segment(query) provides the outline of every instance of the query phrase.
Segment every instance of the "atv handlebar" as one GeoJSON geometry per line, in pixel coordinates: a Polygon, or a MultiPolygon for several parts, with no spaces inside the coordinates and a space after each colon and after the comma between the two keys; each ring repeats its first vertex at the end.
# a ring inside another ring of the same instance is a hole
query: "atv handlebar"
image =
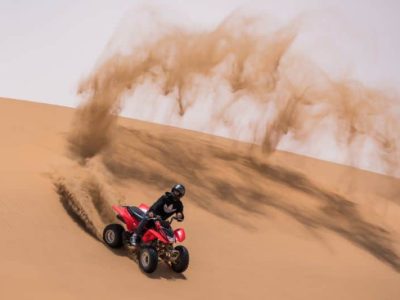
{"type": "MultiPolygon", "coordinates": [[[[159,216],[155,215],[155,216],[150,218],[149,216],[148,220],[158,221],[160,221],[163,219],[159,216]]],[[[172,220],[178,220],[176,221],[181,222],[184,220],[180,218],[178,218],[175,216],[174,216],[168,221],[170,224],[174,221],[172,220]]]]}
{"type": "Polygon", "coordinates": [[[184,220],[180,218],[178,218],[175,216],[173,216],[170,220],[169,222],[170,224],[174,221],[172,220],[178,220],[176,221],[181,222],[184,220]]]}

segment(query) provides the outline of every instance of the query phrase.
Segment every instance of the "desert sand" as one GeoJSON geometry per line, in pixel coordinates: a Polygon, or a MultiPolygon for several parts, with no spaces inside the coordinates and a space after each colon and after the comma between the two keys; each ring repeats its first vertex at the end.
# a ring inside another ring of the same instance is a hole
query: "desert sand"
{"type": "Polygon", "coordinates": [[[0,299],[161,299],[331,299],[400,299],[400,180],[389,177],[283,152],[276,152],[268,157],[261,155],[258,146],[250,145],[186,130],[120,118],[112,143],[94,157],[83,159],[77,156],[68,138],[74,117],[74,109],[0,98],[0,219],[1,237],[0,260],[0,299]],[[176,274],[163,265],[152,275],[143,274],[125,250],[111,251],[98,238],[105,224],[115,220],[109,205],[116,203],[135,204],[152,202],[175,182],[185,182],[188,192],[185,200],[185,227],[188,239],[183,243],[189,248],[191,259],[189,269],[183,274],[176,274]]]}

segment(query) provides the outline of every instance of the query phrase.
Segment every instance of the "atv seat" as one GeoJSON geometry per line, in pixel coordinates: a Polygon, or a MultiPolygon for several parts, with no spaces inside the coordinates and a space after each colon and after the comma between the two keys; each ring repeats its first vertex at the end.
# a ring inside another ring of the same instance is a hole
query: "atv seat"
{"type": "Polygon", "coordinates": [[[142,220],[144,217],[145,216],[145,212],[143,212],[140,208],[133,206],[127,206],[127,209],[128,211],[131,215],[139,220],[142,220]]]}

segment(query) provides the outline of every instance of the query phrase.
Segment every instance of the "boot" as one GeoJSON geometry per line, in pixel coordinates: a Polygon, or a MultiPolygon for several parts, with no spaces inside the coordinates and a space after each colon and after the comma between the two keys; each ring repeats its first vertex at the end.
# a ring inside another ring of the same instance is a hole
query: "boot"
{"type": "Polygon", "coordinates": [[[140,241],[140,237],[135,233],[130,237],[130,244],[133,246],[135,246],[139,245],[140,241]]]}

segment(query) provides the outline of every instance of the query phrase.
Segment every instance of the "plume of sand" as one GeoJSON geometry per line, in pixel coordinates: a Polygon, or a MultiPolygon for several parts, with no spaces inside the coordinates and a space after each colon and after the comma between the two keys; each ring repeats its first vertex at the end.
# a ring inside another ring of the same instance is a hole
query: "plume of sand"
{"type": "MultiPolygon", "coordinates": [[[[214,98],[215,110],[209,112],[214,124],[225,121],[233,106],[240,100],[257,107],[265,113],[255,117],[257,131],[262,133],[261,143],[263,151],[269,154],[276,149],[283,138],[288,135],[299,141],[306,141],[317,130],[320,123],[329,117],[336,142],[347,150],[351,161],[367,143],[371,144],[373,159],[381,160],[388,173],[397,173],[399,157],[399,120],[390,112],[396,102],[383,92],[370,89],[359,83],[346,80],[335,80],[307,61],[288,54],[297,33],[296,23],[264,35],[256,30],[257,18],[241,18],[234,14],[225,20],[213,30],[194,32],[166,24],[160,34],[136,46],[127,54],[118,53],[105,59],[81,85],[78,91],[88,97],[78,110],[76,124],[70,136],[73,151],[83,158],[92,157],[109,144],[115,129],[116,118],[121,109],[124,97],[148,81],[164,94],[174,98],[176,104],[173,118],[183,117],[190,108],[203,99],[198,96],[199,89],[216,89],[223,85],[230,87],[226,99],[214,98]]],[[[233,118],[241,119],[240,113],[233,118]]]]}
{"type": "Polygon", "coordinates": [[[88,160],[85,166],[79,165],[75,163],[69,166],[65,166],[52,174],[52,180],[62,205],[74,221],[88,233],[97,239],[102,240],[102,232],[105,225],[116,221],[114,212],[112,210],[111,206],[118,203],[122,198],[112,187],[110,180],[111,176],[96,156],[89,161],[88,160]]]}

